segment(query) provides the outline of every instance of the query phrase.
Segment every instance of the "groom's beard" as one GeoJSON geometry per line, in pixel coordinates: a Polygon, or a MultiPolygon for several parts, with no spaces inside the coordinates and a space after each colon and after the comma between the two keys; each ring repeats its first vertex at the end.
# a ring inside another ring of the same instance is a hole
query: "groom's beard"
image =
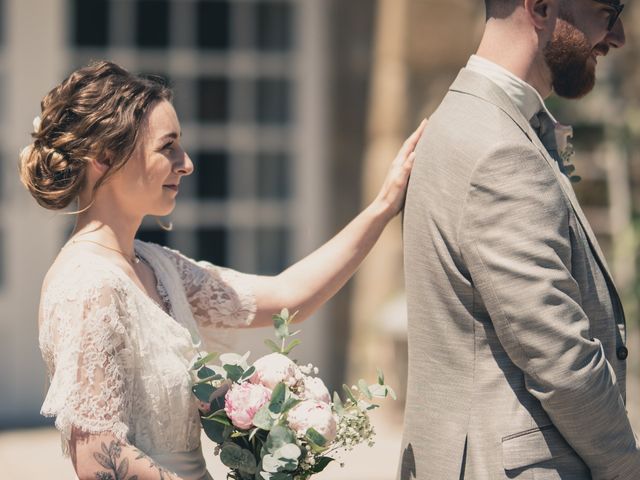
{"type": "Polygon", "coordinates": [[[554,91],[561,97],[573,99],[581,98],[590,92],[595,84],[595,60],[593,56],[596,49],[601,53],[606,54],[609,48],[607,45],[597,45],[592,49],[585,35],[568,21],[563,19],[558,19],[558,24],[551,39],[544,49],[544,56],[551,72],[554,91]]]}

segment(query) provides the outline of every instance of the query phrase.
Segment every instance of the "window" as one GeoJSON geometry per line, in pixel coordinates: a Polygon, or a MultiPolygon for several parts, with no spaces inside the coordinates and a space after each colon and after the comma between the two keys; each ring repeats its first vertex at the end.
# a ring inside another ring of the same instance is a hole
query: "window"
{"type": "Polygon", "coordinates": [[[197,4],[196,19],[197,17],[197,46],[201,48],[210,49],[227,49],[230,45],[230,26],[231,22],[229,1],[200,0],[197,4]]]}
{"type": "Polygon", "coordinates": [[[170,5],[167,0],[138,0],[136,11],[137,24],[136,35],[137,45],[144,48],[166,48],[169,44],[169,33],[170,5]]]}
{"type": "Polygon", "coordinates": [[[108,42],[110,3],[108,0],[72,0],[73,32],[73,43],[80,47],[102,47],[107,46],[108,42]]]}
{"type": "Polygon", "coordinates": [[[257,183],[255,190],[258,197],[266,199],[272,198],[277,199],[286,199],[290,197],[290,175],[292,175],[291,169],[293,166],[286,154],[260,153],[257,157],[257,183]]]}
{"type": "Polygon", "coordinates": [[[228,83],[226,78],[216,77],[218,78],[201,78],[198,82],[197,104],[198,112],[198,119],[205,122],[222,123],[228,120],[229,115],[228,111],[229,93],[228,83]]]}
{"type": "Polygon", "coordinates": [[[227,255],[227,233],[224,228],[216,227],[206,227],[197,230],[197,259],[202,260],[206,260],[216,265],[223,266],[228,266],[227,255]]]}
{"type": "Polygon", "coordinates": [[[290,86],[288,80],[276,78],[263,78],[257,80],[257,87],[256,112],[258,122],[262,124],[287,124],[290,120],[290,86]]]}
{"type": "Polygon", "coordinates": [[[289,2],[277,1],[272,2],[263,2],[257,4],[256,21],[256,47],[260,50],[290,50],[292,42],[293,7],[289,2]]]}
{"type": "Polygon", "coordinates": [[[259,228],[256,233],[258,274],[269,275],[274,275],[279,273],[285,269],[289,263],[288,254],[290,237],[287,229],[283,228],[259,228]]]}
{"type": "Polygon", "coordinates": [[[224,199],[228,197],[228,155],[224,152],[202,152],[195,158],[195,166],[197,173],[195,177],[197,184],[197,194],[198,198],[207,199],[224,199]]]}

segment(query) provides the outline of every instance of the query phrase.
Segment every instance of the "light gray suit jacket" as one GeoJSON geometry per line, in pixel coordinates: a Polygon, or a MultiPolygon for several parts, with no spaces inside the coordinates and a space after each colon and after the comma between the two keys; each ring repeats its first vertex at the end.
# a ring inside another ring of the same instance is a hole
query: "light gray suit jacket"
{"type": "Polygon", "coordinates": [[[625,322],[621,304],[599,245],[574,195],[572,187],[529,124],[503,90],[482,75],[463,69],[428,125],[417,150],[417,156],[409,187],[404,219],[405,263],[409,321],[409,377],[400,480],[512,479],[640,479],[640,448],[625,411],[625,322]]]}

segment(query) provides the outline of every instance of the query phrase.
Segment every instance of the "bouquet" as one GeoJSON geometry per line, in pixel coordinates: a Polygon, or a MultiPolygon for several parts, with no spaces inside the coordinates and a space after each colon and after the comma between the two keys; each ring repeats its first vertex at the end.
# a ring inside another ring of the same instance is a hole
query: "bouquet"
{"type": "Polygon", "coordinates": [[[274,352],[256,360],[251,366],[248,362],[249,352],[244,355],[230,353],[219,355],[214,353],[198,357],[191,369],[195,372],[193,391],[200,403],[201,420],[206,435],[217,444],[215,452],[230,470],[226,479],[239,480],[305,480],[320,472],[334,459],[331,455],[340,449],[349,450],[361,443],[373,444],[374,431],[367,412],[379,406],[372,402],[374,398],[396,397],[392,389],[385,384],[382,372],[378,370],[378,382],[370,386],[362,379],[353,387],[343,386],[343,398],[336,392],[331,396],[323,381],[317,375],[319,370],[310,364],[300,366],[289,358],[289,354],[301,341],[291,338],[300,332],[290,333],[290,326],[294,316],[285,309],[273,318],[277,343],[270,339],[265,342],[274,352]],[[220,364],[212,365],[217,359],[220,364]]]}

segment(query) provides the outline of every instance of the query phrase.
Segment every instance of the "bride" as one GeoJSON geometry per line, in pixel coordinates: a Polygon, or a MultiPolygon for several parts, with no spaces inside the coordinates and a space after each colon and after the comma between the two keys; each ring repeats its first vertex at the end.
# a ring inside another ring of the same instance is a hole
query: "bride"
{"type": "Polygon", "coordinates": [[[333,296],[352,275],[388,223],[401,209],[418,139],[425,122],[407,140],[393,162],[377,198],[333,239],[277,276],[269,277],[244,274],[187,258],[175,250],[134,239],[145,215],[164,216],[173,211],[182,177],[192,173],[194,165],[182,146],[180,125],[171,101],[171,91],[153,79],[136,76],[110,62],[97,62],[74,72],[42,100],[40,121],[34,122],[33,143],[22,151],[20,161],[20,178],[41,207],[58,211],[77,201],[77,221],[70,238],[61,250],[44,279],[39,312],[39,343],[51,383],[40,413],[56,417],[56,427],[61,431],[64,452],[69,455],[80,480],[210,479],[201,450],[198,404],[191,392],[190,362],[203,342],[214,340],[220,329],[270,325],[272,314],[286,307],[306,318],[333,296]]]}

